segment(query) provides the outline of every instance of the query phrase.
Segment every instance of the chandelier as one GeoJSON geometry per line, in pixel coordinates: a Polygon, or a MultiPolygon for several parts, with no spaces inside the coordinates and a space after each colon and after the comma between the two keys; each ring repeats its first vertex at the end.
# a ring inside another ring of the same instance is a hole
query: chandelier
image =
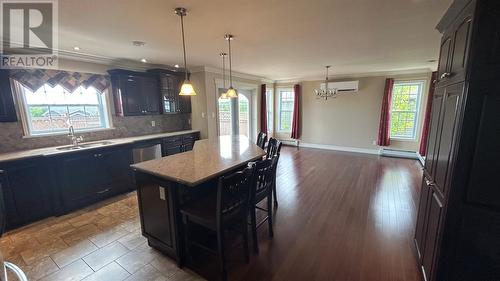
{"type": "Polygon", "coordinates": [[[326,72],[325,85],[324,89],[315,89],[314,92],[317,98],[323,98],[326,100],[329,98],[335,98],[337,94],[337,89],[330,89],[328,86],[329,80],[328,75],[328,71],[331,66],[325,66],[326,68],[326,72]]]}

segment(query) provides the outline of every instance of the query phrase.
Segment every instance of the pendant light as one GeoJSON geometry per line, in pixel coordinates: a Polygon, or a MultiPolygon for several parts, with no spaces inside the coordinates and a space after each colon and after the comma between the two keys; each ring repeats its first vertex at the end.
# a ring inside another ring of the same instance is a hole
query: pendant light
{"type": "Polygon", "coordinates": [[[229,98],[235,98],[238,96],[236,91],[233,87],[232,80],[232,59],[231,46],[231,42],[234,38],[234,36],[230,34],[226,34],[225,37],[225,38],[228,42],[229,52],[229,74],[230,88],[229,86],[227,93],[226,91],[226,96],[229,98]]]}
{"type": "MultiPolygon", "coordinates": [[[[223,52],[221,52],[220,55],[222,58],[222,68],[223,84],[223,88],[225,91],[226,87],[226,83],[225,70],[225,58],[227,55],[227,53],[223,52]]],[[[220,97],[222,99],[226,99],[228,98],[226,92],[223,92],[220,97]]]]}
{"type": "Polygon", "coordinates": [[[186,53],[185,39],[184,30],[183,17],[187,15],[187,11],[185,8],[179,7],[175,9],[175,15],[176,13],[180,17],[181,21],[182,37],[183,47],[184,65],[185,75],[185,79],[181,87],[181,89],[179,95],[186,96],[193,96],[197,95],[189,79],[188,74],[187,64],[186,53]]]}

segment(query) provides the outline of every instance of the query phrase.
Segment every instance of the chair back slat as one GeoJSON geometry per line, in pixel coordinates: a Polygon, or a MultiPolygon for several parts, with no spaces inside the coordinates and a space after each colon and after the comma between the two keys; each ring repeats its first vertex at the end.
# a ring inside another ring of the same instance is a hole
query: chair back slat
{"type": "Polygon", "coordinates": [[[257,146],[258,146],[263,149],[265,148],[265,145],[267,141],[267,134],[263,132],[261,132],[258,134],[257,143],[256,141],[257,146]]]}
{"type": "Polygon", "coordinates": [[[275,156],[279,156],[282,145],[282,142],[274,138],[270,138],[269,141],[267,151],[267,158],[270,159],[274,158],[275,156]]]}
{"type": "Polygon", "coordinates": [[[217,201],[217,215],[219,222],[225,215],[235,215],[247,211],[250,194],[250,188],[252,184],[254,169],[253,167],[248,167],[242,171],[240,171],[228,176],[220,178],[218,186],[217,201]]]}
{"type": "Polygon", "coordinates": [[[260,161],[255,164],[254,189],[252,192],[253,197],[257,196],[260,194],[267,194],[271,190],[274,178],[274,173],[273,169],[275,160],[273,159],[266,159],[261,161],[260,161]]]}

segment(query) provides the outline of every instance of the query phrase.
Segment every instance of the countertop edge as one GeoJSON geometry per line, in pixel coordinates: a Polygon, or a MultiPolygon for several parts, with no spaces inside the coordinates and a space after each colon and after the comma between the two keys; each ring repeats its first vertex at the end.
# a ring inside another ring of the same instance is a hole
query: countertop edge
{"type": "Polygon", "coordinates": [[[108,141],[115,142],[110,144],[102,146],[89,147],[76,150],[57,150],[60,146],[50,147],[16,151],[0,154],[0,164],[7,162],[23,160],[34,158],[43,157],[50,157],[86,151],[90,151],[98,149],[103,149],[117,146],[137,143],[143,141],[165,138],[175,136],[201,132],[198,130],[186,130],[182,131],[168,132],[163,133],[147,135],[120,138],[96,140],[97,141],[87,142],[90,143],[104,141],[108,141]],[[16,153],[24,155],[15,156],[16,153]],[[29,154],[31,150],[34,154],[29,154]],[[12,154],[12,156],[8,155],[12,154]]]}
{"type": "MultiPolygon", "coordinates": [[[[146,174],[156,177],[160,179],[174,182],[185,185],[190,187],[194,187],[204,182],[208,181],[212,179],[220,176],[247,163],[258,160],[259,159],[266,155],[265,151],[260,155],[252,158],[242,164],[219,171],[219,172],[204,178],[194,182],[188,182],[181,179],[175,178],[165,175],[159,174],[143,168],[138,167],[134,164],[130,165],[131,169],[146,174]]],[[[169,157],[167,156],[162,158],[169,157]]]]}

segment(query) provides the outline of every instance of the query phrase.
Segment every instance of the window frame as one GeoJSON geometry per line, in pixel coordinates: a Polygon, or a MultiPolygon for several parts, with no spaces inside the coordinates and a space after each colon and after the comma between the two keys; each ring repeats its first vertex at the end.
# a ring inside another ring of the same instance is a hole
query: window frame
{"type": "Polygon", "coordinates": [[[274,130],[274,93],[273,89],[266,89],[266,107],[267,127],[268,131],[271,135],[274,130]]]}
{"type": "MultiPolygon", "coordinates": [[[[31,118],[29,111],[29,107],[25,93],[25,87],[17,81],[11,80],[11,87],[15,92],[18,102],[19,115],[23,129],[23,138],[30,138],[45,137],[65,135],[69,133],[65,130],[55,131],[50,131],[38,133],[33,133],[31,118]]],[[[105,89],[102,93],[98,94],[101,95],[99,99],[102,106],[98,106],[98,109],[104,118],[105,127],[81,128],[76,128],[74,129],[76,133],[84,133],[102,131],[114,129],[112,116],[112,112],[109,89],[105,89]]]]}
{"type": "Polygon", "coordinates": [[[402,141],[418,141],[418,135],[420,124],[421,111],[424,92],[426,88],[426,80],[418,79],[413,80],[396,80],[393,85],[392,92],[393,93],[392,97],[391,106],[390,111],[391,109],[391,115],[389,132],[391,140],[402,141]],[[396,85],[402,85],[400,84],[406,85],[410,84],[411,85],[419,84],[420,88],[420,92],[417,94],[417,98],[415,111],[395,111],[401,113],[415,113],[415,119],[413,128],[413,132],[411,137],[405,136],[398,136],[400,135],[393,136],[391,132],[392,132],[392,122],[393,114],[394,110],[393,109],[394,89],[396,85]]]}
{"type": "Polygon", "coordinates": [[[293,88],[289,87],[279,87],[281,88],[277,88],[278,94],[278,103],[277,120],[278,118],[277,127],[277,132],[282,133],[289,133],[292,131],[293,115],[293,108],[290,110],[291,116],[290,130],[283,129],[282,128],[281,118],[282,110],[282,96],[283,92],[292,92],[292,96],[293,100],[295,98],[293,94],[293,88]]]}

